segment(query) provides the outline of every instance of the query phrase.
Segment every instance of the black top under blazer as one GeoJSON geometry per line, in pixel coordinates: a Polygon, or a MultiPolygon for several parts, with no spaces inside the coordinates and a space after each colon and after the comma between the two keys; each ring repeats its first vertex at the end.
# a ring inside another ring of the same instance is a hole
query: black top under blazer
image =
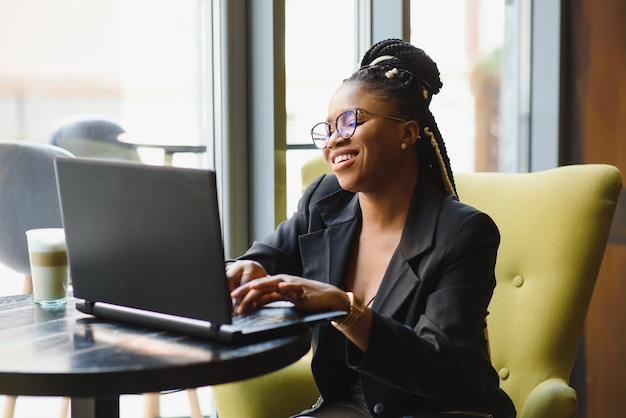
{"type": "MultiPolygon", "coordinates": [[[[369,411],[376,417],[420,416],[424,413],[448,411],[471,411],[488,413],[497,418],[516,417],[511,399],[499,387],[499,379],[490,362],[485,334],[487,310],[495,285],[494,269],[500,237],[497,227],[489,216],[441,192],[427,176],[421,176],[413,196],[399,246],[394,253],[372,305],[373,320],[368,351],[363,353],[330,324],[322,325],[314,329],[312,370],[321,395],[322,403],[346,399],[350,386],[360,378],[369,411]]],[[[240,259],[256,260],[271,274],[290,274],[329,283],[345,289],[344,271],[353,245],[359,234],[362,218],[357,194],[343,190],[334,175],[323,175],[310,185],[299,202],[298,211],[261,242],[256,242],[240,259]]]]}

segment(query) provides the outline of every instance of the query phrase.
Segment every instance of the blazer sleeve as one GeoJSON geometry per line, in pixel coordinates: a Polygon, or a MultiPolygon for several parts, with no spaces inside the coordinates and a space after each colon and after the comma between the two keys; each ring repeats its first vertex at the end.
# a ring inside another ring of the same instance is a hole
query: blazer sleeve
{"type": "Polygon", "coordinates": [[[299,237],[311,231],[311,214],[315,211],[315,202],[324,197],[341,189],[334,176],[322,175],[312,182],[304,192],[298,204],[296,212],[288,219],[284,221],[269,235],[261,241],[255,241],[248,251],[236,259],[241,260],[254,260],[260,263],[269,274],[277,274],[281,273],[301,276],[303,271],[299,245],[299,237]]]}
{"type": "Polygon", "coordinates": [[[396,316],[390,318],[374,312],[369,347],[366,355],[348,341],[347,346],[347,360],[350,367],[389,385],[425,398],[443,400],[464,377],[481,369],[472,363],[488,362],[487,343],[483,333],[488,305],[495,286],[494,270],[499,239],[499,233],[496,226],[488,216],[471,208],[461,210],[463,216],[440,214],[433,248],[413,262],[419,284],[398,310],[396,316]]]}

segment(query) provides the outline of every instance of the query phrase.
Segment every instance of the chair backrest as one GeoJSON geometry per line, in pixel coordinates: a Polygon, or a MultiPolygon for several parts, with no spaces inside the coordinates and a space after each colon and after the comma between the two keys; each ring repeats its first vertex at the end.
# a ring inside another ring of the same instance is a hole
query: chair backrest
{"type": "Polygon", "coordinates": [[[50,144],[66,149],[76,156],[133,161],[141,161],[136,145],[120,141],[118,137],[126,131],[116,123],[102,118],[94,117],[76,117],[61,122],[51,135],[50,144]]]}
{"type": "Polygon", "coordinates": [[[308,160],[302,165],[301,170],[301,180],[302,192],[313,182],[317,177],[323,174],[332,173],[332,171],[327,161],[320,155],[317,156],[308,160]]]}
{"type": "Polygon", "coordinates": [[[56,156],[73,156],[68,151],[51,145],[24,141],[0,141],[0,262],[10,268],[25,275],[30,275],[30,269],[25,230],[41,227],[62,227],[53,162],[56,156]]]}
{"type": "MultiPolygon", "coordinates": [[[[613,166],[597,164],[565,166],[536,173],[456,173],[455,178],[460,200],[490,215],[499,227],[502,238],[496,266],[497,285],[489,308],[488,327],[492,362],[500,377],[501,386],[514,401],[519,417],[576,417],[576,393],[568,384],[583,330],[584,323],[622,185],[620,171],[613,166]]],[[[302,170],[303,185],[308,185],[315,177],[331,171],[321,156],[306,163],[302,170]]]]}
{"type": "Polygon", "coordinates": [[[489,308],[488,327],[492,361],[500,376],[501,386],[513,399],[519,416],[575,416],[576,406],[575,392],[567,386],[581,337],[585,319],[598,272],[605,249],[613,215],[622,185],[620,173],[615,167],[606,165],[575,165],[540,172],[521,174],[487,173],[455,174],[459,199],[490,215],[499,227],[502,236],[496,267],[497,285],[489,308]],[[553,396],[559,391],[564,392],[561,396],[553,396]]]}

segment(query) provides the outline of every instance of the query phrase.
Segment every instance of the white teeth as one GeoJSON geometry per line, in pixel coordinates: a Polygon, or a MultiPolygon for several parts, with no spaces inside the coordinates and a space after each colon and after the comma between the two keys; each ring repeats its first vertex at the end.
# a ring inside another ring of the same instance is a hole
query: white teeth
{"type": "Polygon", "coordinates": [[[336,157],[335,156],[334,163],[336,164],[341,162],[346,161],[354,157],[356,155],[354,154],[344,154],[336,157]]]}

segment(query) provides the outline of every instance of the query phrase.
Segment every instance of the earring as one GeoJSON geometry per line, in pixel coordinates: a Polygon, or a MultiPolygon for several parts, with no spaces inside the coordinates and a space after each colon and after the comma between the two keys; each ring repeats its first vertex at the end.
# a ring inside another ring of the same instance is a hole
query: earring
{"type": "Polygon", "coordinates": [[[401,150],[406,150],[408,148],[407,144],[403,142],[400,146],[401,150]]]}

